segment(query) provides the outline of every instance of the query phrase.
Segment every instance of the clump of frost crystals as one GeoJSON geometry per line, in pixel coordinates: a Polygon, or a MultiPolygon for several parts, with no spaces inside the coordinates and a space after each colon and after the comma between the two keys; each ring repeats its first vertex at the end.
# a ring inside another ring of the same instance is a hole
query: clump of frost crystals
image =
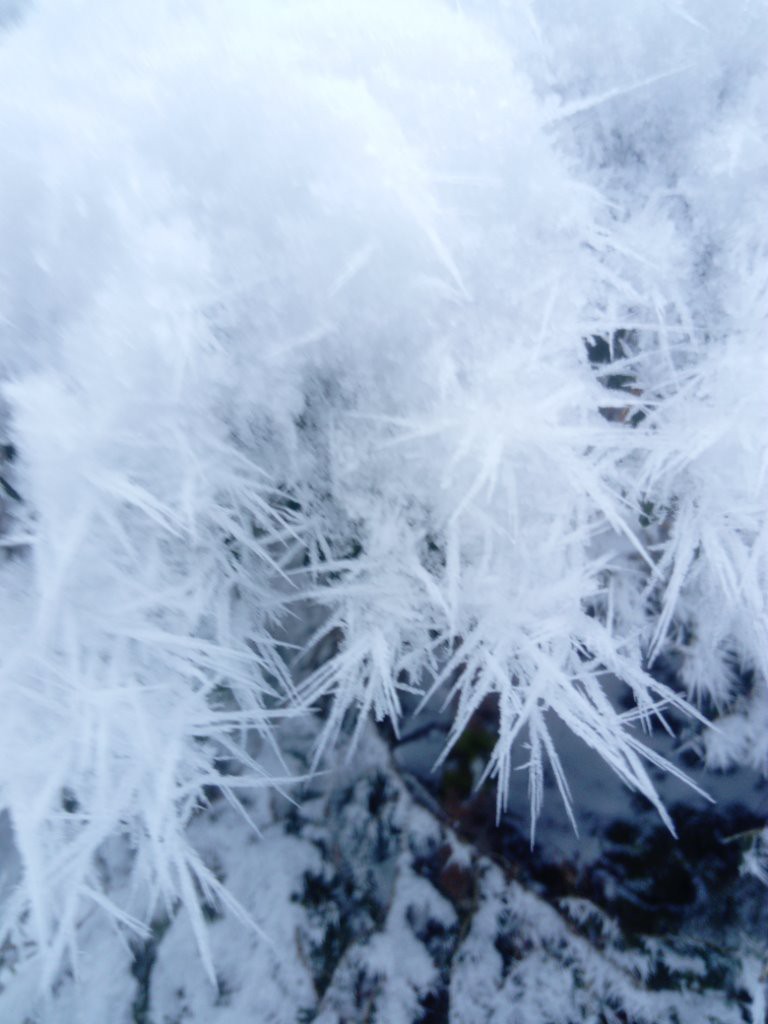
{"type": "MultiPolygon", "coordinates": [[[[318,754],[329,753],[350,719],[370,712],[397,725],[404,691],[454,703],[453,743],[483,703],[498,707],[498,740],[488,765],[503,805],[521,760],[527,763],[534,820],[548,763],[570,810],[570,791],[548,727],[557,716],[666,817],[649,773],[642,730],[666,708],[693,709],[648,672],[648,657],[675,653],[691,691],[734,715],[732,744],[709,747],[714,761],[765,756],[765,737],[746,739],[744,708],[766,708],[766,426],[760,379],[765,377],[765,251],[756,249],[754,210],[745,198],[734,123],[754,126],[752,85],[719,100],[717,82],[737,53],[729,34],[719,68],[702,70],[712,38],[674,14],[675,67],[660,67],[650,12],[622,80],[604,83],[600,24],[550,30],[532,9],[497,20],[496,6],[416,2],[129,2],[37,3],[0,35],[0,372],[3,380],[4,486],[0,679],[3,695],[1,792],[22,866],[4,921],[17,948],[45,949],[50,972],[75,955],[78,924],[97,910],[140,933],[156,911],[184,904],[210,971],[200,899],[228,899],[185,831],[211,785],[237,805],[239,791],[283,776],[269,742],[271,719],[328,705],[318,754]],[[110,892],[101,851],[118,834],[131,847],[129,882],[110,892]],[[604,688],[607,673],[629,686],[633,707],[616,706],[604,688]],[[699,83],[713,117],[686,115],[699,83]],[[755,677],[751,691],[738,693],[733,665],[755,677]],[[699,168],[711,144],[722,156],[708,173],[699,168]],[[725,244],[735,218],[739,244],[725,244]]],[[[766,165],[765,141],[743,174],[756,185],[766,165]]]]}

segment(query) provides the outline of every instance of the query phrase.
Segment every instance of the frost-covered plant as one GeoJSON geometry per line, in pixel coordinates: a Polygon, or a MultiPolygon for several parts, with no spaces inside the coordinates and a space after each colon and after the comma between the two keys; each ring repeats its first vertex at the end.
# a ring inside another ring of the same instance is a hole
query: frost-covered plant
{"type": "Polygon", "coordinates": [[[20,860],[20,883],[6,901],[5,929],[47,951],[48,977],[66,958],[75,964],[77,926],[92,904],[140,932],[154,913],[183,901],[206,955],[200,899],[228,898],[186,837],[186,827],[212,785],[236,805],[241,787],[288,782],[269,738],[273,719],[328,705],[318,755],[330,754],[350,718],[400,719],[403,692],[453,704],[452,744],[483,702],[498,708],[498,739],[488,765],[503,807],[519,761],[527,762],[534,822],[548,763],[570,812],[568,781],[549,730],[557,717],[665,815],[647,766],[663,764],[637,728],[699,703],[728,717],[706,743],[712,764],[767,761],[768,551],[767,262],[760,217],[767,198],[768,145],[761,120],[768,18],[756,0],[735,20],[717,4],[650,0],[630,11],[597,2],[569,5],[325,0],[68,3],[40,0],[6,24],[0,42],[0,371],[3,380],[4,484],[0,676],[4,699],[0,791],[20,860]],[[103,849],[123,835],[133,861],[131,891],[111,892],[104,876],[103,849]],[[658,657],[676,658],[687,695],[652,673],[658,657]],[[631,708],[612,699],[607,678],[628,686],[631,708]]]}

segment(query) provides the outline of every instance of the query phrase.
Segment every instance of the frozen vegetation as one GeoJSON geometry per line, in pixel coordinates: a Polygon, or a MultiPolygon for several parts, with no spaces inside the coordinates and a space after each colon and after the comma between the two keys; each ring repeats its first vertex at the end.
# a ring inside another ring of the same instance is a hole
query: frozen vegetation
{"type": "MultiPolygon", "coordinates": [[[[444,766],[482,718],[492,720],[472,782],[494,786],[487,829],[525,792],[533,839],[545,792],[578,826],[580,805],[561,736],[573,737],[674,830],[659,771],[708,790],[706,772],[764,772],[768,759],[768,9],[762,0],[570,0],[6,0],[0,4],[0,687],[0,1020],[65,1024],[428,1021],[467,1024],[762,1022],[761,942],[728,934],[717,954],[644,937],[629,945],[597,906],[573,896],[547,901],[491,850],[473,848],[420,787],[415,795],[384,739],[433,718],[444,723],[434,755],[444,766]]],[[[768,880],[759,831],[749,829],[745,865],[768,880]]]]}

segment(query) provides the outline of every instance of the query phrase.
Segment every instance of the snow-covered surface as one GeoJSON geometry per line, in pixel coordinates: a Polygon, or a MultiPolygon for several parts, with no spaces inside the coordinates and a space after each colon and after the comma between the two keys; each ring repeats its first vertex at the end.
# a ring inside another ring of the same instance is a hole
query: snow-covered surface
{"type": "MultiPolygon", "coordinates": [[[[271,1024],[384,1020],[391,1024],[436,1020],[453,1024],[560,1024],[631,1021],[635,1024],[739,1024],[764,1017],[763,945],[737,923],[727,928],[699,926],[693,934],[671,932],[656,938],[626,931],[594,902],[574,895],[555,898],[518,880],[516,862],[485,855],[414,797],[379,737],[366,733],[366,755],[356,766],[310,783],[299,807],[282,800],[246,800],[250,823],[220,799],[196,818],[191,830],[201,855],[249,917],[248,923],[220,903],[204,908],[216,981],[212,985],[201,968],[192,926],[180,906],[155,921],[150,938],[126,948],[102,916],[91,915],[83,929],[78,979],[62,978],[47,1009],[42,1005],[31,1019],[66,1024],[111,1020],[134,1024],[243,1024],[255,1020],[271,1024]]],[[[5,1020],[22,1020],[35,1004],[32,998],[18,1014],[9,999],[3,992],[5,1020]]],[[[112,886],[120,887],[120,856],[111,851],[112,886]]],[[[768,903],[756,881],[753,894],[763,901],[763,924],[768,917],[768,903]]]]}
{"type": "MultiPolygon", "coordinates": [[[[581,797],[566,763],[573,735],[672,826],[657,771],[678,772],[675,746],[648,744],[649,722],[716,717],[718,729],[690,733],[711,767],[764,772],[768,755],[768,259],[764,223],[768,199],[768,8],[759,0],[732,8],[714,0],[649,0],[636,4],[483,0],[16,0],[0,4],[0,688],[0,785],[5,1003],[9,1019],[22,1019],[37,990],[55,991],[62,1013],[97,1015],[124,983],[133,948],[165,919],[152,998],[173,1000],[173,972],[186,962],[196,1015],[211,1013],[217,959],[236,939],[204,909],[221,901],[287,943],[308,852],[267,815],[259,886],[232,863],[227,888],[207,860],[228,841],[226,814],[202,836],[198,809],[215,789],[234,815],[280,789],[292,794],[291,734],[301,747],[309,714],[324,713],[308,775],[341,739],[359,752],[369,717],[400,727],[405,693],[451,709],[443,753],[460,743],[483,708],[493,708],[496,732],[477,769],[498,784],[491,820],[516,804],[522,764],[534,821],[551,780],[574,819],[581,797]],[[88,956],[104,927],[105,971],[88,956]]],[[[388,915],[370,933],[374,974],[388,977],[399,947],[409,968],[375,997],[384,1017],[408,1019],[434,982],[435,970],[401,933],[419,889],[397,856],[388,915]]],[[[233,964],[217,998],[236,1014],[275,1015],[288,991],[312,1004],[310,977],[242,941],[259,970],[233,964]]],[[[343,1019],[352,981],[328,987],[321,1012],[343,1019]]],[[[360,974],[350,946],[340,976],[360,974]]]]}

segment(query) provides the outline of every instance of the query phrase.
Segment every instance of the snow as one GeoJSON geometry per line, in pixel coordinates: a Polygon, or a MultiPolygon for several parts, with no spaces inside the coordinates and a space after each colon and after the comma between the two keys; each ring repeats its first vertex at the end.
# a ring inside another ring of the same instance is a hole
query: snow
{"type": "MultiPolygon", "coordinates": [[[[48,989],[78,962],[95,913],[116,931],[114,961],[164,913],[184,958],[197,948],[213,986],[216,952],[236,940],[203,919],[200,897],[227,898],[202,858],[193,822],[215,788],[236,808],[249,789],[294,788],[272,735],[287,713],[299,724],[323,706],[324,720],[305,773],[362,749],[369,717],[401,729],[406,696],[455,711],[444,754],[461,740],[481,707],[497,707],[497,741],[480,769],[498,782],[497,816],[515,799],[523,765],[535,824],[549,773],[574,821],[579,806],[556,742],[562,724],[671,824],[655,775],[661,761],[642,731],[668,712],[721,721],[702,741],[710,766],[766,769],[768,654],[768,355],[768,264],[762,220],[768,194],[766,8],[751,0],[735,14],[713,0],[651,0],[626,10],[600,0],[565,5],[495,0],[287,0],[40,0],[0,4],[0,481],[0,688],[0,809],[10,821],[21,880],[4,900],[2,930],[30,954],[15,981],[21,1006],[39,977],[48,989]],[[103,879],[104,848],[118,840],[129,850],[118,889],[103,879]]],[[[415,951],[386,1012],[408,1016],[429,990],[434,969],[415,951]]],[[[231,982],[245,1001],[230,1013],[272,1014],[291,984],[269,965],[274,991],[231,982]]],[[[386,975],[405,929],[398,899],[371,951],[386,975]]],[[[276,922],[281,915],[246,887],[247,916],[276,922]]],[[[281,841],[265,836],[265,870],[279,873],[281,841]]],[[[298,874],[275,883],[277,906],[290,904],[298,874]]]]}

